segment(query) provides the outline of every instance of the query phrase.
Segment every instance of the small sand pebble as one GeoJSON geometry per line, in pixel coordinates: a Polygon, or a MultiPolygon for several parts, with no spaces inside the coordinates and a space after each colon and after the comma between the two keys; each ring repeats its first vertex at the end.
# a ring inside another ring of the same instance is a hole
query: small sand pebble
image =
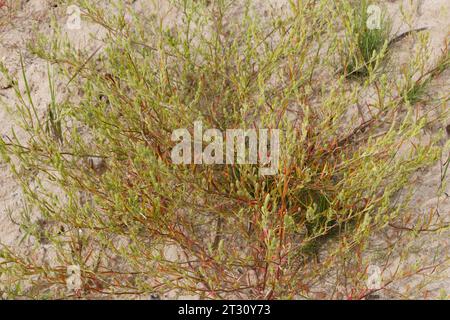
{"type": "Polygon", "coordinates": [[[88,157],[87,162],[89,167],[99,174],[103,174],[106,170],[106,162],[103,158],[99,157],[88,157]]]}

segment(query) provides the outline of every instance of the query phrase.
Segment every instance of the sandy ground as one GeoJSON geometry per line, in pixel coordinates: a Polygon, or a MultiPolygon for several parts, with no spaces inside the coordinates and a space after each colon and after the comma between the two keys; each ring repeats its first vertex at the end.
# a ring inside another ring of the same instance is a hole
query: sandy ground
{"type": "MultiPolygon", "coordinates": [[[[0,12],[0,57],[10,72],[15,76],[21,72],[19,53],[23,55],[25,70],[36,105],[43,115],[50,100],[47,77],[47,67],[46,63],[32,56],[26,49],[26,43],[35,39],[35,32],[50,32],[49,17],[54,14],[58,16],[59,23],[66,23],[66,8],[55,6],[55,1],[47,0],[15,0],[11,2],[15,8],[11,14],[6,14],[4,8],[0,12]]],[[[430,34],[430,47],[433,51],[430,59],[436,59],[444,45],[445,39],[450,40],[450,0],[424,0],[412,1],[412,7],[409,1],[391,0],[386,2],[389,12],[394,19],[393,33],[399,34],[412,28],[427,27],[430,34]],[[412,14],[408,25],[401,16],[400,9],[401,4],[412,14]]],[[[412,204],[417,213],[421,214],[437,208],[441,216],[446,222],[450,216],[450,174],[442,181],[442,163],[438,163],[425,172],[418,173],[414,183],[415,191],[412,204]],[[437,193],[443,181],[448,184],[443,193],[437,193]]],[[[23,196],[20,189],[14,181],[4,164],[0,162],[0,243],[14,246],[20,242],[22,235],[18,227],[12,223],[7,214],[9,210],[14,215],[21,208],[23,201],[23,196]]],[[[83,22],[81,30],[67,30],[68,35],[72,42],[83,48],[95,48],[95,42],[88,40],[90,33],[99,34],[100,30],[83,22]]],[[[445,232],[433,237],[427,238],[427,247],[431,252],[435,247],[439,247],[446,260],[450,252],[449,233],[445,232]]],[[[395,45],[392,59],[398,59],[399,66],[407,60],[408,51],[414,44],[413,37],[406,39],[395,45]]],[[[16,100],[14,91],[0,74],[0,99],[7,105],[14,106],[16,100]]],[[[441,94],[450,92],[450,74],[447,70],[435,83],[429,94],[441,94]]],[[[10,132],[13,123],[5,108],[0,107],[0,134],[4,135],[10,132]]],[[[431,285],[430,290],[434,292],[445,290],[450,293],[450,272],[431,285]]],[[[286,5],[287,1],[281,0],[261,1],[260,9],[262,14],[273,5],[279,7],[286,5]]],[[[431,132],[445,128],[450,122],[437,124],[436,127],[430,128],[431,132]]],[[[137,9],[142,9],[148,1],[139,0],[134,2],[137,9]]],[[[59,91],[58,95],[63,95],[64,91],[59,91]]],[[[162,0],[158,3],[163,5],[162,0]]]]}

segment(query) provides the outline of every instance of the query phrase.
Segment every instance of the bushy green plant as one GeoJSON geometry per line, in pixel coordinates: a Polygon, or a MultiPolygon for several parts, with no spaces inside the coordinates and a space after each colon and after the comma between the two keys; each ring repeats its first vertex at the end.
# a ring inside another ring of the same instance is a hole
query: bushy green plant
{"type": "Polygon", "coordinates": [[[364,0],[362,1],[357,1],[353,3],[343,2],[346,14],[343,15],[342,22],[345,28],[344,46],[341,53],[341,62],[344,73],[348,76],[365,76],[379,65],[387,53],[391,28],[391,23],[390,19],[382,9],[370,1],[364,0]],[[371,5],[378,9],[380,12],[373,12],[373,16],[371,15],[372,11],[370,11],[371,5]],[[372,27],[370,24],[370,19],[380,19],[372,27]]]}
{"type": "MultiPolygon", "coordinates": [[[[181,18],[177,24],[168,24],[163,14],[144,17],[120,3],[110,13],[86,1],[79,1],[85,20],[103,26],[108,33],[97,51],[75,51],[58,31],[53,39],[42,36],[32,49],[34,53],[52,64],[49,80],[53,98],[44,121],[35,113],[31,93],[27,98],[17,89],[21,104],[18,109],[28,140],[24,142],[14,135],[0,141],[0,150],[20,182],[27,197],[27,206],[22,215],[21,224],[28,237],[40,248],[42,239],[51,244],[54,260],[37,259],[35,254],[24,255],[5,246],[0,253],[2,275],[18,281],[2,290],[11,296],[50,297],[134,296],[153,293],[197,296],[203,298],[361,298],[370,293],[366,286],[365,270],[371,259],[363,256],[369,238],[407,211],[409,178],[411,174],[437,160],[442,150],[435,142],[418,143],[401,155],[397,150],[420,136],[429,119],[424,116],[418,118],[400,96],[392,94],[393,86],[386,76],[374,77],[372,68],[365,68],[369,80],[350,87],[345,76],[328,67],[335,56],[336,35],[334,18],[347,10],[328,1],[291,1],[287,14],[263,20],[246,4],[241,14],[231,14],[238,4],[223,0],[210,2],[184,0],[172,2],[173,9],[181,18]],[[201,120],[205,129],[258,128],[281,129],[281,151],[278,175],[260,176],[256,165],[174,165],[170,155],[175,144],[170,135],[177,128],[192,129],[196,120],[201,120]],[[72,294],[66,290],[66,270],[68,265],[80,265],[84,288],[72,294]],[[368,88],[377,88],[378,95],[362,119],[351,110],[364,101],[368,88]],[[70,93],[64,97],[54,95],[54,82],[65,77],[70,93]],[[48,223],[45,229],[34,223],[36,214],[48,223]],[[331,50],[322,50],[325,43],[331,50]]],[[[357,41],[365,66],[385,44],[383,37],[363,31],[357,41]]]]}

